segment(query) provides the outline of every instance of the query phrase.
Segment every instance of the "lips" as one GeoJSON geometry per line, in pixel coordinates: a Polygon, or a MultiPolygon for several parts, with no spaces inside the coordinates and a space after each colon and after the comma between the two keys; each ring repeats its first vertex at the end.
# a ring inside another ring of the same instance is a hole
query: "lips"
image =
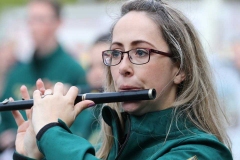
{"type": "Polygon", "coordinates": [[[131,86],[127,85],[123,85],[119,87],[119,91],[123,91],[134,90],[140,90],[145,89],[141,87],[131,86]]]}

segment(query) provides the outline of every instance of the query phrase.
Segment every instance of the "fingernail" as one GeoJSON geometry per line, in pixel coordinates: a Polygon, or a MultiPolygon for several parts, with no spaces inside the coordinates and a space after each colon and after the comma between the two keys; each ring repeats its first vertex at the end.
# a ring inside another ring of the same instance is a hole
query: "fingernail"
{"type": "Polygon", "coordinates": [[[42,79],[40,78],[37,79],[42,81],[42,79]]]}
{"type": "Polygon", "coordinates": [[[88,107],[92,107],[96,105],[95,103],[92,103],[88,104],[88,107]]]}

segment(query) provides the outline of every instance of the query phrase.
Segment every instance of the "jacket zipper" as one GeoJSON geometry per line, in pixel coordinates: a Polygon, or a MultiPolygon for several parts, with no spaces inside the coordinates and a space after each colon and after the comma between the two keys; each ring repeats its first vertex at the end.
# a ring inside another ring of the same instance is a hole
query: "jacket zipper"
{"type": "Polygon", "coordinates": [[[123,144],[122,145],[122,146],[115,159],[116,160],[118,160],[126,145],[130,136],[131,129],[131,125],[129,115],[127,115],[127,119],[129,124],[127,136],[123,144]]]}

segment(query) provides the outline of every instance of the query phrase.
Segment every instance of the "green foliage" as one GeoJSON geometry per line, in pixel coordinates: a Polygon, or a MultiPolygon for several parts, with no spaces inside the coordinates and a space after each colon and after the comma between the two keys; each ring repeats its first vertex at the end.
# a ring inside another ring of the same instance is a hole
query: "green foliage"
{"type": "Polygon", "coordinates": [[[28,0],[0,0],[0,6],[2,7],[11,5],[9,6],[18,5],[26,4],[28,0]]]}

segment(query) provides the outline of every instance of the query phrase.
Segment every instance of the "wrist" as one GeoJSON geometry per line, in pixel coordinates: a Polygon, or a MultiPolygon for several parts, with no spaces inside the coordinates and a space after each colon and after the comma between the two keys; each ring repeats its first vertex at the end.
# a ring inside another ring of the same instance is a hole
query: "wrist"
{"type": "Polygon", "coordinates": [[[50,123],[44,126],[40,129],[36,135],[36,139],[39,141],[44,133],[49,129],[56,126],[61,126],[61,124],[57,122],[53,122],[51,123],[50,123]]]}
{"type": "MultiPolygon", "coordinates": [[[[28,157],[27,156],[20,153],[16,151],[15,151],[13,155],[13,160],[36,160],[36,158],[32,158],[28,157]]],[[[41,159],[40,157],[39,159],[41,159]]]]}
{"type": "Polygon", "coordinates": [[[46,122],[40,122],[34,125],[33,128],[36,135],[38,134],[41,129],[50,124],[53,124],[58,123],[57,120],[56,121],[46,122]]]}
{"type": "Polygon", "coordinates": [[[34,159],[42,159],[43,157],[42,153],[39,152],[39,150],[35,150],[37,151],[33,151],[28,154],[25,155],[28,157],[34,159]]]}

